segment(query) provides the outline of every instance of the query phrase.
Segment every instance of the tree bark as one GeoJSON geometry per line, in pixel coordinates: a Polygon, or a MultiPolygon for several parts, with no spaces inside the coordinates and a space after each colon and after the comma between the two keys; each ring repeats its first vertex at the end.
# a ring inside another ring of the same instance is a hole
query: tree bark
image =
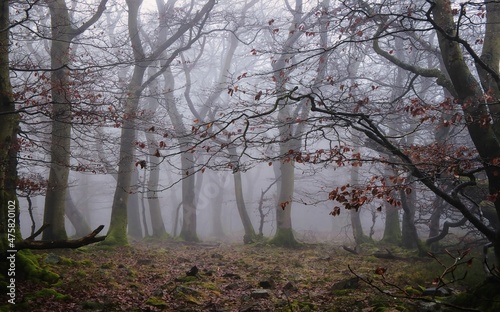
{"type": "MultiPolygon", "coordinates": [[[[500,217],[500,197],[495,195],[500,191],[500,170],[495,162],[500,156],[500,146],[499,137],[500,133],[496,131],[500,122],[500,115],[494,113],[498,108],[489,107],[494,110],[488,112],[488,107],[484,105],[484,93],[479,83],[471,72],[463,56],[461,44],[455,40],[456,32],[456,27],[452,13],[451,5],[449,0],[438,0],[432,3],[431,11],[433,19],[429,16],[430,21],[434,23],[438,31],[439,44],[444,64],[456,91],[457,99],[461,106],[470,136],[485,166],[489,184],[489,193],[496,196],[494,203],[497,213],[500,217]]],[[[499,18],[497,13],[499,8],[499,3],[492,3],[487,8],[487,28],[485,36],[485,47],[481,58],[487,61],[485,65],[476,61],[476,66],[481,76],[483,85],[487,88],[486,92],[491,96],[494,103],[498,102],[499,87],[498,82],[499,65],[497,57],[500,50],[500,46],[497,42],[497,34],[493,33],[499,26],[495,21],[499,18]],[[493,73],[484,74],[486,64],[493,73]]],[[[500,265],[500,230],[496,230],[495,238],[489,237],[493,242],[498,265],[500,265]]],[[[477,224],[477,220],[472,220],[473,223],[477,224]]]]}
{"type": "Polygon", "coordinates": [[[62,240],[67,238],[65,227],[65,198],[68,186],[68,179],[70,167],[71,129],[71,112],[72,108],[71,97],[71,91],[69,85],[69,71],[66,67],[69,63],[69,53],[73,30],[67,6],[65,0],[46,0],[50,10],[52,32],[50,53],[52,70],[51,74],[52,116],[52,125],[50,149],[51,162],[45,201],[44,218],[43,223],[51,225],[43,233],[43,240],[62,240]]]}
{"type": "Polygon", "coordinates": [[[52,126],[50,148],[50,155],[51,159],[44,212],[44,223],[52,225],[43,232],[43,239],[50,240],[67,238],[65,227],[65,198],[67,190],[70,165],[71,131],[72,97],[69,79],[70,49],[72,40],[97,21],[104,11],[107,0],[102,0],[95,14],[77,29],[73,28],[73,24],[65,0],[45,0],[49,8],[51,17],[51,30],[52,30],[50,51],[51,65],[52,126]]]}
{"type": "MultiPolygon", "coordinates": [[[[9,1],[5,0],[1,0],[0,3],[0,208],[0,251],[3,252],[10,249],[15,249],[9,246],[9,228],[13,228],[14,232],[10,232],[14,237],[10,236],[14,240],[20,239],[19,218],[19,208],[16,193],[17,171],[17,133],[19,116],[15,109],[15,107],[10,80],[9,69],[9,1]],[[13,220],[14,224],[10,225],[12,221],[8,220],[13,220]]],[[[0,265],[1,272],[7,272],[7,263],[3,260],[0,265]]]]}
{"type": "MultiPolygon", "coordinates": [[[[144,237],[143,232],[143,225],[141,222],[140,204],[139,193],[139,182],[140,184],[139,175],[139,168],[132,168],[133,170],[131,178],[131,185],[130,192],[127,204],[127,219],[128,223],[127,230],[128,235],[136,239],[140,239],[144,237]]],[[[144,232],[148,231],[144,227],[144,232]]]]}
{"type": "Polygon", "coordinates": [[[133,158],[135,135],[135,115],[139,103],[140,89],[147,64],[144,63],[145,56],[139,34],[138,15],[140,6],[143,1],[138,1],[126,0],[129,12],[128,19],[129,34],[134,53],[134,58],[137,63],[134,67],[132,76],[127,88],[127,96],[124,107],[125,108],[123,124],[121,131],[117,181],[112,207],[111,219],[108,234],[107,244],[123,245],[128,244],[127,233],[128,218],[127,217],[127,204],[129,197],[131,183],[131,179],[134,163],[133,158]]]}
{"type": "Polygon", "coordinates": [[[76,206],[69,192],[67,193],[66,199],[65,210],[65,214],[73,225],[76,231],[76,236],[81,237],[92,231],[86,220],[84,216],[76,206]]]}
{"type": "Polygon", "coordinates": [[[256,234],[250,218],[247,211],[244,198],[241,173],[238,168],[239,168],[239,161],[238,156],[236,152],[236,147],[233,145],[228,145],[228,152],[234,169],[233,174],[235,195],[236,199],[237,208],[244,228],[245,234],[243,240],[245,244],[252,243],[255,239],[256,234]]]}

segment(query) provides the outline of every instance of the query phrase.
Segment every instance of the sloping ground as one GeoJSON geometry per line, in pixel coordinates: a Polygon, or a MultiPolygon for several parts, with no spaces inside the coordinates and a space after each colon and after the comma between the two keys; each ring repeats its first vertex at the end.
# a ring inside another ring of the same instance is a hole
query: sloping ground
{"type": "MultiPolygon", "coordinates": [[[[34,281],[17,281],[17,305],[2,308],[23,311],[228,311],[437,311],[438,305],[427,302],[433,298],[422,296],[422,289],[432,286],[432,280],[443,272],[433,259],[420,259],[409,256],[397,260],[355,255],[345,251],[340,247],[321,245],[307,246],[297,250],[285,249],[264,245],[243,246],[232,245],[189,244],[175,241],[143,243],[128,247],[112,249],[98,246],[88,247],[77,250],[61,250],[49,253],[39,253],[40,263],[47,266],[60,275],[60,281],[53,286],[34,281]],[[369,281],[379,289],[370,286],[364,281],[369,281]],[[353,272],[363,279],[358,279],[353,272]]],[[[452,285],[458,290],[462,286],[452,285]]]]}

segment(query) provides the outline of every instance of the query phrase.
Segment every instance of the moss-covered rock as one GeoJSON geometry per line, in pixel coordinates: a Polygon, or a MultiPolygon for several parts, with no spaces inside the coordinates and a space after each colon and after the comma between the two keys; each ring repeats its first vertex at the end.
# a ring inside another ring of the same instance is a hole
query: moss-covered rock
{"type": "Polygon", "coordinates": [[[40,280],[46,282],[50,284],[56,283],[59,279],[59,275],[47,269],[41,267],[38,262],[37,257],[27,250],[22,250],[16,254],[16,274],[23,278],[28,279],[40,280]]]}
{"type": "Polygon", "coordinates": [[[25,301],[30,301],[35,300],[41,298],[48,298],[52,297],[57,300],[64,301],[69,300],[71,296],[62,294],[51,288],[44,288],[34,293],[30,294],[25,297],[25,301]]]}
{"type": "Polygon", "coordinates": [[[493,312],[500,311],[500,293],[498,290],[500,287],[500,282],[495,279],[489,279],[484,282],[475,288],[470,290],[466,293],[462,293],[458,295],[453,296],[447,301],[452,304],[457,306],[477,309],[478,311],[489,312],[493,312]]]}
{"type": "Polygon", "coordinates": [[[153,306],[157,308],[164,309],[168,307],[168,305],[165,301],[158,297],[150,297],[146,302],[147,305],[149,305],[153,306]]]}

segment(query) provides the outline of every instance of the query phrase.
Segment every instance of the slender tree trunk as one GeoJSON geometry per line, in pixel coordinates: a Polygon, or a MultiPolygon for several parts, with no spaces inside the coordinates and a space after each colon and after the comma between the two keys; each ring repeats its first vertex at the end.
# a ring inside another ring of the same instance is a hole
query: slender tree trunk
{"type": "Polygon", "coordinates": [[[146,137],[148,142],[149,150],[149,175],[147,187],[147,195],[148,201],[151,220],[152,232],[152,236],[157,237],[163,237],[167,235],[161,211],[160,204],[158,196],[158,188],[160,172],[160,158],[155,155],[158,151],[155,146],[154,134],[150,133],[146,133],[146,137]]]}
{"type": "Polygon", "coordinates": [[[193,144],[191,140],[187,135],[188,132],[183,123],[183,119],[176,106],[175,100],[173,96],[174,84],[174,78],[169,68],[164,74],[165,82],[165,97],[168,115],[172,121],[179,143],[181,155],[182,193],[182,223],[180,237],[188,241],[198,241],[197,232],[196,206],[195,201],[195,179],[194,168],[195,162],[193,153],[191,151],[193,144]]]}
{"type": "Polygon", "coordinates": [[[255,238],[255,231],[250,218],[247,211],[244,199],[242,181],[241,173],[238,169],[239,163],[238,157],[235,146],[231,145],[228,148],[228,152],[234,169],[236,170],[233,172],[234,186],[237,208],[244,228],[245,234],[243,240],[245,244],[252,243],[255,238]]]}
{"type": "MultiPolygon", "coordinates": [[[[133,116],[137,110],[139,99],[136,90],[141,85],[145,69],[143,66],[138,65],[134,67],[134,72],[128,87],[128,91],[129,96],[126,100],[125,107],[125,116],[130,116],[123,121],[121,133],[117,180],[117,184],[113,201],[110,226],[105,243],[121,245],[128,244],[127,235],[127,227],[128,223],[127,214],[127,205],[131,188],[131,180],[134,163],[133,155],[134,151],[135,131],[135,121],[133,116]]],[[[132,32],[131,36],[135,35],[132,32]]]]}
{"type": "Polygon", "coordinates": [[[92,232],[92,230],[89,225],[85,217],[81,211],[76,206],[70,193],[68,192],[66,199],[65,210],[65,214],[74,227],[76,231],[76,237],[82,237],[92,232]]]}
{"type": "Polygon", "coordinates": [[[127,89],[127,98],[125,104],[124,118],[121,133],[118,167],[117,182],[112,207],[111,219],[106,241],[107,244],[123,245],[128,244],[127,233],[128,218],[127,213],[127,205],[129,197],[133,167],[134,166],[133,157],[135,137],[135,114],[138,108],[140,92],[139,89],[142,83],[146,67],[144,63],[141,63],[145,58],[139,34],[138,18],[139,8],[143,1],[137,1],[127,0],[127,4],[129,11],[128,21],[129,33],[131,44],[134,49],[134,58],[137,63],[134,67],[133,73],[127,89]]]}
{"type": "Polygon", "coordinates": [[[224,227],[222,221],[222,208],[224,196],[224,192],[223,190],[219,190],[213,202],[212,221],[212,228],[211,235],[217,239],[222,239],[226,237],[226,235],[224,232],[224,227]]]}

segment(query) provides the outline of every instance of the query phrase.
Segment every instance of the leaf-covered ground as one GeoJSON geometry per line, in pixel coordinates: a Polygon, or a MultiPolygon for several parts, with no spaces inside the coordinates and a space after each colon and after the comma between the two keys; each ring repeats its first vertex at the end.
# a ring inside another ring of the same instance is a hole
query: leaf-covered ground
{"type": "MultiPolygon", "coordinates": [[[[283,249],[263,244],[246,246],[234,245],[191,244],[174,241],[141,243],[130,247],[114,248],[95,246],[75,250],[62,250],[36,253],[40,263],[60,275],[60,281],[53,285],[32,281],[18,281],[16,310],[25,311],[219,311],[412,311],[436,310],[437,304],[427,302],[432,297],[423,297],[422,290],[427,287],[431,287],[433,279],[443,273],[436,260],[428,258],[418,258],[408,253],[396,259],[383,259],[372,256],[370,250],[364,250],[364,256],[355,255],[344,250],[340,246],[320,245],[307,245],[299,249],[283,249]],[[357,279],[353,272],[362,278],[357,279]]],[[[454,290],[463,290],[464,286],[453,284],[454,290]]]]}

